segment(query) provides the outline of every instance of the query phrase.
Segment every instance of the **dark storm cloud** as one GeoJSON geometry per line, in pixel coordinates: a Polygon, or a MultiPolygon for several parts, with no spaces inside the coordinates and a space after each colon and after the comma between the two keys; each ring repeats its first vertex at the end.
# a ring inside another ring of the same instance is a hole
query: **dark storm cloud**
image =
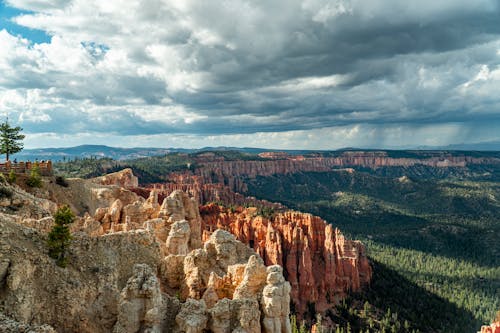
{"type": "Polygon", "coordinates": [[[20,116],[32,132],[75,132],[96,131],[127,135],[170,133],[205,134],[232,134],[316,129],[325,127],[364,124],[381,128],[386,125],[412,126],[461,123],[471,127],[489,121],[500,127],[500,99],[495,92],[500,84],[500,3],[496,0],[403,2],[394,0],[378,1],[331,1],[315,0],[270,2],[266,1],[184,1],[171,3],[155,0],[119,5],[94,1],[53,1],[44,6],[29,0],[9,0],[10,5],[35,12],[16,19],[18,24],[47,31],[53,36],[52,43],[33,46],[7,36],[3,36],[7,51],[0,58],[5,74],[0,80],[0,89],[16,91],[18,98],[31,105],[28,111],[7,105],[11,112],[20,116]],[[56,126],[63,121],[68,126],[56,126]]]}

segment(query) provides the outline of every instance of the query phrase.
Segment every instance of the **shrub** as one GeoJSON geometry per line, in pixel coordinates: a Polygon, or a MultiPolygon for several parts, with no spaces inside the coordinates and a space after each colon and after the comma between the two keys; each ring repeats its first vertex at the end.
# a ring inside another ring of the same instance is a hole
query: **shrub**
{"type": "Polygon", "coordinates": [[[54,216],[54,224],[48,236],[47,244],[49,251],[49,256],[56,260],[56,264],[61,267],[66,267],[68,261],[66,252],[71,242],[71,234],[68,225],[74,221],[75,216],[68,206],[63,206],[58,209],[54,216]]]}
{"type": "Polygon", "coordinates": [[[8,182],[12,184],[15,183],[16,183],[17,177],[17,176],[14,170],[10,170],[9,174],[8,175],[8,179],[7,177],[8,182]]]}
{"type": "Polygon", "coordinates": [[[56,184],[64,187],[68,187],[69,185],[66,180],[64,176],[56,176],[55,180],[56,184]]]}
{"type": "Polygon", "coordinates": [[[34,164],[31,169],[30,173],[30,177],[26,180],[26,184],[31,187],[35,187],[39,188],[42,187],[42,179],[40,174],[40,170],[38,164],[34,164]]]}
{"type": "Polygon", "coordinates": [[[0,198],[11,198],[13,194],[12,190],[9,189],[9,188],[2,186],[0,186],[0,198]]]}

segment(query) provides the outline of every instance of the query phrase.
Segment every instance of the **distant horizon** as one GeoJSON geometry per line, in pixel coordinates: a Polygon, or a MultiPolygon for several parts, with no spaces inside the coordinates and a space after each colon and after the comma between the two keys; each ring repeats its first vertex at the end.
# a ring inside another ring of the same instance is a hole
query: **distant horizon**
{"type": "MultiPolygon", "coordinates": [[[[195,150],[218,149],[248,149],[263,150],[286,151],[328,151],[351,150],[441,150],[445,147],[465,146],[484,145],[495,145],[499,148],[485,151],[495,151],[500,150],[500,140],[498,141],[479,142],[469,143],[460,143],[441,146],[428,146],[422,145],[398,147],[347,147],[321,149],[299,148],[301,147],[289,148],[253,146],[227,146],[223,145],[217,146],[200,146],[196,147],[168,146],[164,147],[156,146],[124,146],[100,144],[83,144],[67,146],[63,146],[37,147],[33,148],[29,147],[25,147],[22,151],[29,151],[49,149],[57,149],[61,150],[74,148],[87,147],[101,147],[115,149],[146,149],[169,150],[195,150]]],[[[457,149],[461,151],[465,149],[457,149]]]]}

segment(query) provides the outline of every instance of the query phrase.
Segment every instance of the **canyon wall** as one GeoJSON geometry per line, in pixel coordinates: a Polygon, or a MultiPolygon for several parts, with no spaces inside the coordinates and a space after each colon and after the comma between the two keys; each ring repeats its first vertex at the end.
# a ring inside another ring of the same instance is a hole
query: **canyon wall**
{"type": "Polygon", "coordinates": [[[314,305],[316,311],[323,312],[332,307],[342,299],[350,292],[354,292],[370,282],[372,272],[366,254],[364,246],[358,241],[347,240],[338,229],[334,228],[318,217],[294,211],[286,211],[267,218],[257,215],[257,209],[240,207],[232,210],[213,204],[200,207],[200,211],[203,222],[202,228],[205,239],[216,229],[224,229],[230,231],[239,240],[253,248],[264,260],[267,266],[277,264],[284,268],[284,276],[290,283],[292,288],[291,298],[296,311],[302,314],[309,310],[310,303],[314,305]]]}
{"type": "Polygon", "coordinates": [[[161,189],[166,192],[177,190],[185,191],[196,198],[200,204],[220,201],[226,204],[241,205],[249,202],[256,206],[262,205],[269,206],[267,202],[262,203],[255,199],[244,195],[248,189],[244,179],[260,176],[271,176],[277,174],[287,174],[301,172],[327,172],[333,169],[355,167],[355,166],[371,168],[394,166],[403,166],[408,167],[416,165],[423,165],[437,168],[452,167],[465,167],[470,164],[489,163],[500,163],[500,159],[484,157],[478,158],[467,156],[455,156],[444,153],[440,155],[426,158],[399,158],[389,157],[386,152],[346,152],[339,156],[335,157],[312,156],[288,155],[284,153],[260,153],[260,159],[246,160],[225,160],[223,156],[218,156],[212,153],[206,153],[199,155],[194,158],[196,166],[193,171],[174,172],[167,175],[167,183],[152,185],[151,188],[161,189]]]}
{"type": "MultiPolygon", "coordinates": [[[[414,158],[396,158],[390,157],[384,152],[346,152],[342,156],[334,157],[314,157],[292,156],[281,159],[247,160],[212,160],[206,159],[198,163],[199,167],[195,171],[196,175],[200,176],[205,180],[210,180],[217,183],[227,183],[232,188],[239,188],[241,186],[236,179],[241,176],[247,176],[253,178],[257,176],[270,176],[274,174],[282,174],[312,171],[329,171],[334,167],[342,167],[359,166],[372,168],[390,166],[403,166],[424,165],[434,167],[464,167],[469,164],[485,163],[490,160],[487,158],[476,158],[468,156],[459,156],[445,155],[438,157],[424,158],[420,159],[414,158]],[[228,179],[235,177],[235,180],[228,179]]],[[[496,158],[489,162],[499,162],[496,158]]]]}

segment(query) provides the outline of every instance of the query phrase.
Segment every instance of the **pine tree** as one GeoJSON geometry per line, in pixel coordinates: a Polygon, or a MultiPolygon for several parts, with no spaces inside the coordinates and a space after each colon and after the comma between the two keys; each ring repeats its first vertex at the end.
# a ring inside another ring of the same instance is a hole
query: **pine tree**
{"type": "Polygon", "coordinates": [[[25,135],[21,134],[22,128],[18,126],[14,127],[10,126],[7,119],[4,123],[0,124],[0,154],[6,154],[6,160],[9,161],[10,154],[14,154],[20,151],[24,148],[22,141],[25,137],[25,135]]]}
{"type": "Polygon", "coordinates": [[[406,319],[404,322],[404,326],[405,332],[409,332],[410,330],[410,324],[406,319]]]}
{"type": "Polygon", "coordinates": [[[291,327],[291,332],[294,333],[299,333],[299,330],[297,326],[297,319],[295,315],[291,315],[290,317],[291,327]]]}
{"type": "Polygon", "coordinates": [[[317,313],[316,316],[316,332],[319,333],[323,333],[322,321],[322,317],[320,313],[317,313]]]}
{"type": "Polygon", "coordinates": [[[303,320],[299,329],[299,333],[307,333],[307,329],[305,324],[305,320],[304,322],[303,320]]]}
{"type": "Polygon", "coordinates": [[[54,225],[48,235],[47,245],[49,249],[49,256],[56,260],[56,264],[61,267],[66,267],[67,263],[66,253],[71,241],[71,234],[68,225],[72,223],[75,217],[73,213],[68,206],[60,207],[54,215],[54,225]]]}

